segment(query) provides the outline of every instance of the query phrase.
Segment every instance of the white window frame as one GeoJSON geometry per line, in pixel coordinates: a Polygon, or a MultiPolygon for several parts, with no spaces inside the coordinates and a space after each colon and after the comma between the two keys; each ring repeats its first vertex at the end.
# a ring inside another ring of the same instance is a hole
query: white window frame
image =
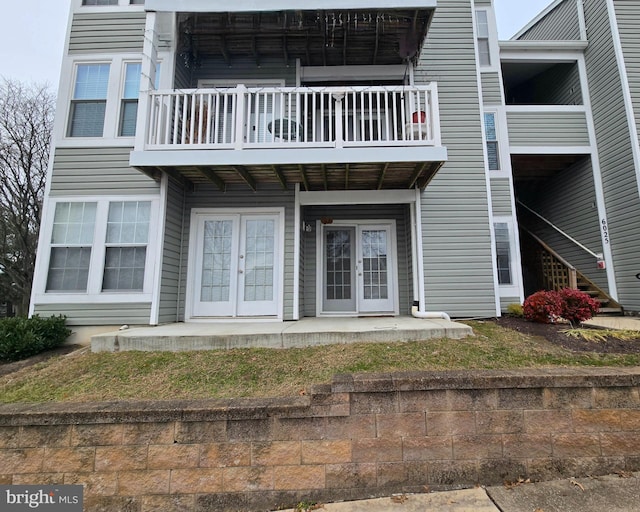
{"type": "Polygon", "coordinates": [[[52,245],[51,240],[55,215],[50,214],[42,226],[43,240],[47,245],[41,249],[43,255],[36,269],[37,280],[34,281],[34,303],[41,304],[66,303],[113,303],[152,302],[155,271],[161,249],[161,238],[157,234],[161,199],[157,196],[129,195],[119,196],[69,196],[49,198],[47,211],[55,212],[57,203],[79,202],[84,203],[97,203],[96,215],[87,287],[87,291],[46,291],[52,245]],[[115,244],[107,244],[106,239],[109,203],[122,201],[127,202],[147,201],[151,203],[151,210],[148,241],[146,245],[146,255],[143,291],[130,291],[124,290],[102,291],[106,248],[115,244]]]}
{"type": "Polygon", "coordinates": [[[486,167],[487,171],[492,178],[510,178],[511,174],[510,149],[507,126],[507,116],[505,107],[497,107],[493,108],[489,107],[482,110],[482,130],[487,158],[486,167]],[[498,156],[499,170],[494,170],[489,169],[489,154],[487,144],[487,136],[484,118],[485,114],[494,114],[496,137],[496,141],[498,145],[498,156]]]}
{"type": "Polygon", "coordinates": [[[481,71],[498,71],[500,67],[500,60],[497,30],[494,12],[492,8],[478,8],[474,10],[473,16],[474,34],[476,50],[477,61],[481,71]],[[490,64],[482,64],[480,60],[479,43],[480,39],[484,39],[488,40],[490,64]],[[485,13],[487,18],[487,23],[488,37],[480,37],[479,30],[479,25],[477,20],[479,12],[485,13]]]}
{"type": "MultiPolygon", "coordinates": [[[[118,123],[116,129],[116,136],[119,138],[135,139],[135,135],[122,135],[121,132],[124,110],[124,106],[127,102],[131,103],[135,100],[137,106],[136,111],[138,111],[140,92],[138,86],[137,96],[134,98],[125,98],[125,91],[126,73],[128,65],[132,65],[139,64],[142,70],[142,62],[139,58],[138,60],[123,60],[120,72],[121,79],[120,82],[119,103],[118,110],[118,123]]],[[[134,123],[134,130],[136,128],[134,123]]]]}
{"type": "MultiPolygon", "coordinates": [[[[516,228],[512,216],[493,216],[491,228],[494,232],[494,240],[496,240],[495,235],[495,224],[506,224],[509,236],[509,262],[511,274],[511,284],[499,284],[499,293],[500,297],[518,297],[522,294],[520,288],[522,270],[517,255],[517,251],[516,228]]],[[[498,278],[497,267],[496,269],[496,281],[498,278]]],[[[494,261],[494,266],[497,266],[497,261],[494,261]]],[[[496,256],[497,254],[497,245],[496,247],[496,256]]]]}
{"type": "MultiPolygon", "coordinates": [[[[134,54],[81,56],[67,59],[63,62],[61,86],[59,90],[58,111],[66,110],[63,116],[57,116],[54,131],[54,136],[57,147],[129,147],[134,144],[135,136],[120,136],[120,120],[123,96],[126,64],[141,62],[141,54],[134,54]],[[110,71],[107,91],[103,137],[69,137],[68,130],[71,113],[71,104],[73,100],[78,66],[85,64],[110,64],[110,71]]],[[[170,82],[171,78],[168,74],[170,70],[171,65],[160,65],[160,75],[156,81],[159,87],[170,82]]],[[[162,54],[156,61],[160,64],[166,61],[166,54],[162,54]]]]}
{"type": "Polygon", "coordinates": [[[144,10],[145,6],[144,4],[131,4],[129,0],[117,0],[116,5],[83,5],[83,0],[73,0],[74,11],[80,11],[85,12],[89,10],[94,10],[103,12],[111,10],[119,10],[123,7],[125,7],[137,10],[144,10]]]}

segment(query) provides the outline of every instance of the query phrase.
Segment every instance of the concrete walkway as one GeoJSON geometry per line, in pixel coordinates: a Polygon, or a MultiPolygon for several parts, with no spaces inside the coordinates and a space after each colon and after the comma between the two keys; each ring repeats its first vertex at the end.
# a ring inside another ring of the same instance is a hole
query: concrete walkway
{"type": "Polygon", "coordinates": [[[584,323],[585,326],[621,330],[631,330],[640,331],[640,318],[636,317],[622,316],[614,316],[610,317],[604,316],[597,316],[584,323]]]}
{"type": "Polygon", "coordinates": [[[335,318],[307,318],[291,322],[257,322],[245,321],[205,323],[179,323],[153,327],[132,328],[94,336],[90,339],[93,352],[134,350],[151,351],[181,351],[256,347],[271,348],[285,348],[361,342],[398,342],[420,341],[436,338],[460,339],[472,334],[472,329],[466,325],[441,319],[428,320],[405,316],[401,317],[335,318]]]}
{"type": "Polygon", "coordinates": [[[324,512],[477,512],[637,512],[640,508],[640,473],[587,478],[569,479],[531,484],[527,483],[509,487],[501,486],[424,494],[397,495],[377,499],[319,505],[316,510],[324,512]]]}

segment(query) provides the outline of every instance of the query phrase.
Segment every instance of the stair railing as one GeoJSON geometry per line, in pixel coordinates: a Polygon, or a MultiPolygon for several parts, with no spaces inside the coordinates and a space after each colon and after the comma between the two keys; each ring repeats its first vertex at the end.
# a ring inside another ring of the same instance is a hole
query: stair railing
{"type": "Polygon", "coordinates": [[[517,200],[518,205],[519,205],[544,222],[567,239],[591,255],[598,260],[603,260],[603,253],[596,253],[592,251],[587,247],[571,236],[544,217],[523,203],[519,200],[517,200]]]}
{"type": "Polygon", "coordinates": [[[521,227],[527,234],[539,244],[541,249],[538,254],[541,273],[544,289],[557,291],[564,288],[578,289],[577,271],[575,267],[569,263],[538,237],[528,230],[521,227]]]}

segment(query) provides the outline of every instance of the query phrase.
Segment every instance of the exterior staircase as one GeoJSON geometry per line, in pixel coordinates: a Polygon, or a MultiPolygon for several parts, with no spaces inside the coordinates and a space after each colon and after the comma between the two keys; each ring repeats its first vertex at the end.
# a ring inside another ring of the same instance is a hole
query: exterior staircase
{"type": "Polygon", "coordinates": [[[599,316],[618,316],[624,314],[623,308],[606,292],[590,280],[564,259],[548,245],[528,230],[521,228],[523,262],[530,272],[531,279],[536,289],[557,290],[565,288],[579,289],[599,302],[600,306],[599,316]]]}

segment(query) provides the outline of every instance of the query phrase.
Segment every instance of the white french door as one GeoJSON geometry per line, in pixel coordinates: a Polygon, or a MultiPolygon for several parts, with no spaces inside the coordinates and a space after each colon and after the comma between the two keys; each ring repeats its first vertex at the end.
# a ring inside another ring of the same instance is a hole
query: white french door
{"type": "Polygon", "coordinates": [[[347,313],[351,314],[386,313],[394,313],[396,309],[396,284],[395,249],[393,238],[394,231],[391,224],[359,224],[357,225],[339,225],[323,226],[321,247],[322,275],[322,312],[332,314],[347,313]]]}
{"type": "Polygon", "coordinates": [[[198,214],[195,223],[195,276],[192,294],[192,317],[201,317],[278,316],[280,285],[280,216],[276,214],[234,214],[222,215],[198,214]]]}

